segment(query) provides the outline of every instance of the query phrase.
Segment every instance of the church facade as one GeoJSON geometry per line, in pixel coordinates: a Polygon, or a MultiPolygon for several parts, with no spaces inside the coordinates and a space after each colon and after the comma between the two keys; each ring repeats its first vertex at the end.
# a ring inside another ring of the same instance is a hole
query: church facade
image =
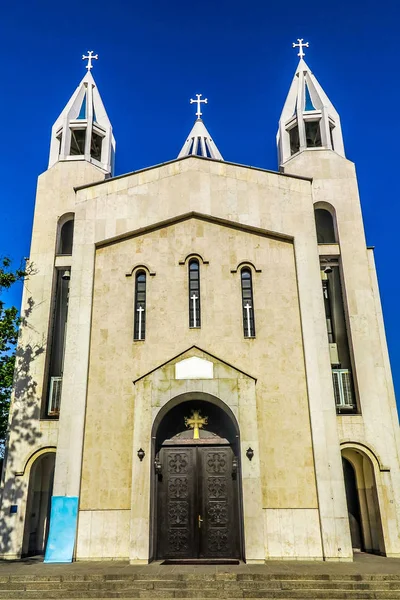
{"type": "Polygon", "coordinates": [[[48,170],[39,177],[30,258],[36,270],[25,286],[7,455],[3,475],[0,554],[5,559],[46,552],[46,562],[123,559],[139,564],[157,560],[236,559],[253,563],[288,559],[350,561],[357,550],[400,558],[400,498],[399,427],[372,248],[366,246],[354,164],[346,159],[339,115],[305,62],[300,45],[300,60],[280,119],[278,135],[279,173],[226,162],[201,119],[202,97],[197,95],[196,121],[177,160],[117,177],[113,175],[115,144],[110,123],[90,68],[54,125],[48,170]]]}

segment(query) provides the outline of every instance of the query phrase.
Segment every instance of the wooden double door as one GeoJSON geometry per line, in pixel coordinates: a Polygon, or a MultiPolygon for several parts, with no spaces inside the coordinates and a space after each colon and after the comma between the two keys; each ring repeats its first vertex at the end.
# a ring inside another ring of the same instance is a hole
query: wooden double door
{"type": "Polygon", "coordinates": [[[240,558],[240,545],[241,531],[237,463],[231,446],[191,446],[166,446],[161,448],[159,455],[160,474],[157,480],[157,559],[211,559],[240,558]]]}

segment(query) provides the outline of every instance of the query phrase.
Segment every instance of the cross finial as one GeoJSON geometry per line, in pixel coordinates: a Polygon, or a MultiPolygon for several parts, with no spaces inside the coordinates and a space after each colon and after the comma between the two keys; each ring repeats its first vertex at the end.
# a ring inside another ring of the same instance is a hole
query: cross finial
{"type": "Polygon", "coordinates": [[[298,37],[298,44],[294,43],[293,44],[293,48],[299,47],[298,57],[303,58],[305,55],[304,51],[303,53],[303,48],[307,47],[308,49],[309,45],[309,42],[303,43],[303,38],[299,39],[298,37]]]}
{"type": "Polygon", "coordinates": [[[208,424],[208,417],[202,417],[201,412],[197,410],[193,410],[190,418],[185,416],[185,426],[191,428],[194,432],[193,439],[199,439],[200,437],[199,433],[199,429],[208,424]]]}
{"type": "Polygon", "coordinates": [[[89,72],[93,67],[92,62],[93,59],[98,59],[98,54],[94,55],[93,56],[93,51],[88,51],[88,55],[87,56],[83,55],[82,58],[82,60],[88,60],[88,64],[86,66],[86,70],[87,68],[89,72]]]}
{"type": "Polygon", "coordinates": [[[205,103],[206,104],[208,103],[208,99],[207,98],[202,100],[201,98],[202,94],[196,94],[197,99],[196,100],[192,99],[190,99],[190,104],[196,103],[197,105],[197,110],[196,115],[199,120],[202,115],[201,108],[201,103],[205,103]]]}

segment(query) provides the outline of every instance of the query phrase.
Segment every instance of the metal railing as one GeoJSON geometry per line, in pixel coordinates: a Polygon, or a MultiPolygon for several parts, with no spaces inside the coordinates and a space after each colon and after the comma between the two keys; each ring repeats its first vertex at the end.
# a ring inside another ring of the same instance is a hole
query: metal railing
{"type": "Polygon", "coordinates": [[[349,369],[332,369],[333,385],[334,388],[335,402],[338,412],[345,411],[353,411],[356,407],[351,372],[349,369]]]}

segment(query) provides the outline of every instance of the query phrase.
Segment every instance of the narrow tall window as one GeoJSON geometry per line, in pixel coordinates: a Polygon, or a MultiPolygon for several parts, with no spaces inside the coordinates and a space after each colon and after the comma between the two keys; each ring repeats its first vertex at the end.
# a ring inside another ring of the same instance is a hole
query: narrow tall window
{"type": "Polygon", "coordinates": [[[189,261],[189,327],[194,328],[199,328],[201,325],[200,298],[200,271],[199,262],[196,258],[189,261]]]}
{"type": "Polygon", "coordinates": [[[298,152],[300,148],[299,131],[297,123],[295,126],[290,129],[289,130],[290,143],[291,155],[292,155],[298,152]]]}
{"type": "Polygon", "coordinates": [[[103,141],[103,137],[95,132],[92,132],[91,143],[91,157],[99,161],[101,161],[102,146],[103,141]]]}
{"type": "Polygon", "coordinates": [[[244,336],[248,338],[255,337],[254,305],[253,297],[252,280],[251,271],[247,268],[243,268],[241,271],[241,279],[242,301],[244,336]]]}
{"type": "Polygon", "coordinates": [[[55,292],[50,350],[49,365],[49,374],[46,415],[50,417],[58,417],[60,409],[61,392],[63,371],[65,342],[68,312],[69,283],[71,274],[69,269],[65,270],[58,270],[55,285],[55,292]]]}
{"type": "Polygon", "coordinates": [[[321,266],[321,274],[330,355],[337,412],[357,412],[356,396],[353,382],[350,343],[347,328],[339,265],[323,262],[321,266]]]}
{"type": "Polygon", "coordinates": [[[146,275],[144,271],[141,271],[136,274],[135,287],[135,309],[134,332],[134,341],[145,340],[146,312],[146,275]]]}
{"type": "Polygon", "coordinates": [[[334,130],[335,126],[331,123],[329,123],[330,138],[332,150],[335,150],[334,143],[334,130]]]}

